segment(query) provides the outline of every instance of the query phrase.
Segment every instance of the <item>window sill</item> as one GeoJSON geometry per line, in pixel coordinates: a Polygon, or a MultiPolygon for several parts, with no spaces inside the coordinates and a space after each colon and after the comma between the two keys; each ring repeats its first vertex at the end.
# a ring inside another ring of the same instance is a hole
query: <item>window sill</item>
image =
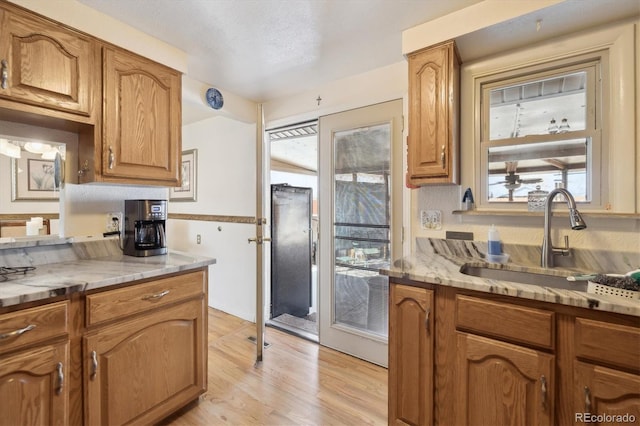
{"type": "MultiPolygon", "coordinates": [[[[533,217],[544,217],[544,212],[532,212],[525,210],[477,210],[456,210],[452,211],[452,214],[457,215],[480,216],[516,216],[520,217],[524,216],[533,217]]],[[[581,211],[580,212],[584,217],[588,217],[612,219],[631,219],[640,220],[640,214],[634,213],[597,212],[581,211]]],[[[564,210],[553,210],[553,216],[568,216],[568,211],[564,210]]]]}

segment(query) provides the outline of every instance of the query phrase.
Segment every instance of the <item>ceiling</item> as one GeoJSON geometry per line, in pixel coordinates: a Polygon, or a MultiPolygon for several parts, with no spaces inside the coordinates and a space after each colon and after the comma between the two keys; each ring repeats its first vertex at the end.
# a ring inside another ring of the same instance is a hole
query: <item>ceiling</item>
{"type": "Polygon", "coordinates": [[[218,87],[250,100],[261,102],[297,93],[319,85],[398,62],[403,60],[401,36],[404,30],[479,2],[481,0],[134,0],[78,0],[79,2],[113,17],[156,38],[175,46],[188,54],[188,75],[195,79],[218,87]]]}
{"type": "MultiPolygon", "coordinates": [[[[335,80],[351,76],[402,61],[402,31],[475,4],[483,0],[134,0],[76,0],[188,53],[188,75],[192,78],[218,87],[250,100],[262,102],[292,95],[335,80]]],[[[458,48],[464,61],[575,31],[640,13],[640,2],[636,0],[568,0],[525,16],[483,29],[481,37],[475,32],[459,38],[458,48]],[[541,28],[535,27],[538,20],[542,22],[541,28]]]]}

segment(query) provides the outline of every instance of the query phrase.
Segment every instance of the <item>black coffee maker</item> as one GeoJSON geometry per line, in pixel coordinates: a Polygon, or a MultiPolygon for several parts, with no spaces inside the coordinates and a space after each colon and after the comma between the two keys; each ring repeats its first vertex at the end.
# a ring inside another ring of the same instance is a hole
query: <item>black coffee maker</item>
{"type": "Polygon", "coordinates": [[[125,231],[124,242],[124,254],[139,257],[167,254],[166,238],[167,200],[125,200],[125,212],[124,227],[125,231]]]}

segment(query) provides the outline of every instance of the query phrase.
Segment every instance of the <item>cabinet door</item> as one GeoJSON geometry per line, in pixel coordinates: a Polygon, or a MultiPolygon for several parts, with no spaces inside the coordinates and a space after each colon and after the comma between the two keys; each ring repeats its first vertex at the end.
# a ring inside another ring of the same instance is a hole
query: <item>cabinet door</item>
{"type": "Polygon", "coordinates": [[[0,96],[26,103],[89,116],[91,111],[92,81],[97,71],[94,54],[96,48],[94,42],[91,38],[38,18],[0,9],[0,13],[3,17],[0,32],[0,60],[4,61],[2,65],[3,71],[7,77],[5,87],[0,89],[0,96]]]}
{"type": "Polygon", "coordinates": [[[457,332],[457,366],[456,373],[457,399],[456,424],[499,425],[549,425],[553,423],[554,395],[554,356],[530,349],[473,335],[457,332]]]}
{"type": "Polygon", "coordinates": [[[66,384],[66,377],[68,373],[69,357],[68,343],[61,343],[56,345],[49,345],[18,353],[14,355],[0,358],[0,425],[68,425],[67,417],[69,400],[69,388],[66,384]]]}
{"type": "Polygon", "coordinates": [[[600,425],[609,425],[627,423],[635,423],[640,417],[640,376],[596,365],[576,361],[574,399],[575,423],[596,422],[600,425]],[[600,419],[593,420],[599,416],[605,416],[600,419]]]}
{"type": "Polygon", "coordinates": [[[206,389],[206,340],[203,319],[204,301],[200,298],[110,326],[97,329],[83,338],[83,370],[86,393],[85,410],[85,425],[119,425],[131,422],[149,424],[157,421],[194,399],[206,389]]]}
{"type": "Polygon", "coordinates": [[[457,183],[457,177],[457,106],[459,66],[454,46],[451,42],[411,54],[408,59],[409,63],[409,136],[408,143],[409,179],[413,184],[434,183],[457,183]]]}
{"type": "Polygon", "coordinates": [[[154,62],[122,50],[105,47],[103,51],[104,97],[102,164],[102,174],[105,180],[113,179],[128,182],[143,181],[175,187],[179,183],[178,167],[181,163],[181,77],[179,73],[154,62]]]}
{"type": "Polygon", "coordinates": [[[404,285],[393,284],[390,291],[389,362],[389,424],[429,425],[433,423],[433,353],[434,349],[433,310],[433,291],[404,285]]]}

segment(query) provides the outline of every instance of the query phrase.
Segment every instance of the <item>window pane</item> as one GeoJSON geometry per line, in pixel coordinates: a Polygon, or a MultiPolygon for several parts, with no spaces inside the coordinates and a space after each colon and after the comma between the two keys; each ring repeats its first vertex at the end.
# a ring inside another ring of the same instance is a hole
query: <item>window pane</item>
{"type": "Polygon", "coordinates": [[[335,252],[334,275],[334,323],[383,337],[387,336],[388,304],[388,277],[379,274],[378,269],[389,267],[390,245],[390,169],[391,125],[381,125],[338,132],[334,136],[334,248],[335,252]]]}
{"type": "Polygon", "coordinates": [[[487,193],[490,202],[497,202],[516,201],[527,202],[528,192],[539,188],[545,191],[550,191],[557,187],[563,187],[569,190],[577,201],[590,201],[586,168],[589,161],[589,139],[574,139],[563,141],[502,146],[489,148],[488,161],[488,168],[489,172],[487,193]]]}
{"type": "Polygon", "coordinates": [[[580,71],[543,79],[528,81],[522,84],[501,86],[490,91],[490,116],[489,130],[490,140],[497,140],[521,137],[531,135],[538,135],[560,133],[569,131],[584,130],[586,126],[586,106],[587,102],[586,93],[587,71],[580,71]]]}

